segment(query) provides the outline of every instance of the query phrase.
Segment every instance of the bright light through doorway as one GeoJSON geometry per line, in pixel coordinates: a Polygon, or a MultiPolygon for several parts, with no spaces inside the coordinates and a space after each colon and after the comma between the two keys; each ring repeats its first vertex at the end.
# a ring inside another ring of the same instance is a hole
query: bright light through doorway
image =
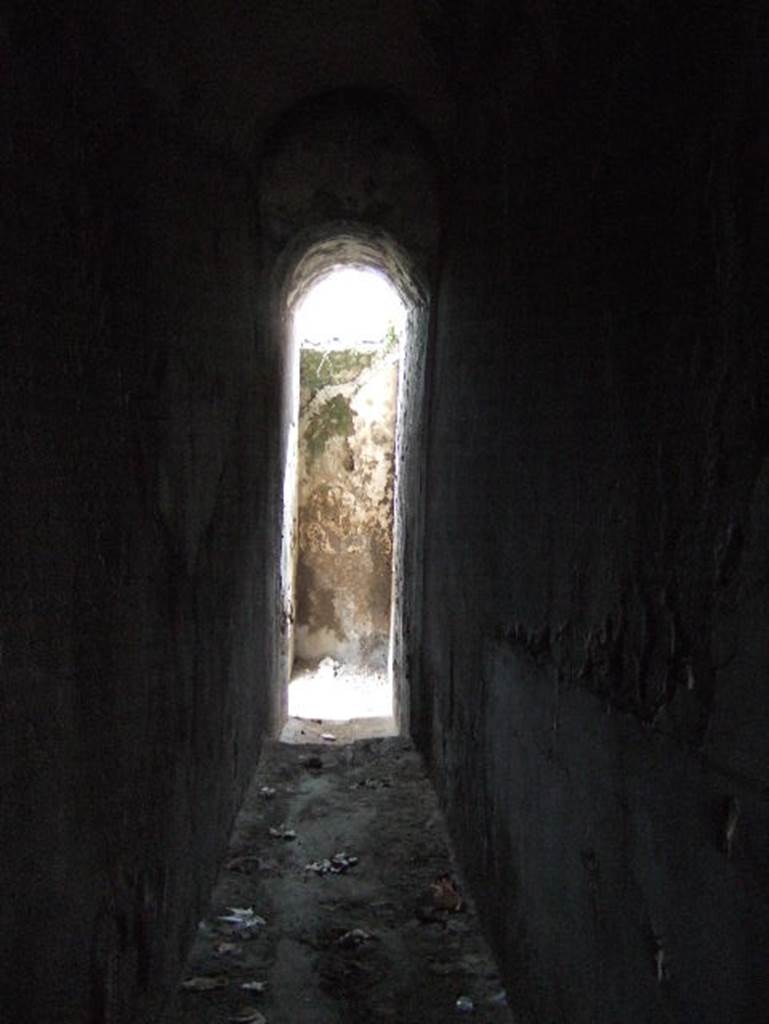
{"type": "MultiPolygon", "coordinates": [[[[336,364],[345,368],[349,352],[356,352],[361,367],[356,378],[343,369],[339,384],[327,383],[300,402],[299,435],[299,538],[303,537],[302,519],[305,497],[319,486],[342,494],[345,501],[357,501],[362,523],[367,521],[369,497],[361,495],[359,475],[367,471],[375,487],[384,487],[386,463],[378,453],[392,428],[375,417],[394,414],[393,372],[397,373],[398,347],[393,349],[392,340],[406,337],[406,308],[387,277],[370,269],[340,267],[316,282],[294,310],[293,335],[301,353],[317,350],[323,355],[311,379],[316,390],[323,367],[328,375],[336,364]],[[323,462],[314,450],[308,461],[304,415],[321,417],[319,400],[340,402],[343,397],[353,415],[347,434],[342,434],[350,456],[337,468],[336,437],[321,449],[323,462]],[[332,393],[331,399],[323,399],[323,388],[332,393]]],[[[319,583],[313,573],[327,571],[323,554],[310,577],[299,574],[302,580],[310,579],[317,593],[332,593],[336,618],[345,630],[331,641],[314,619],[298,618],[300,632],[288,695],[289,721],[285,738],[306,740],[322,729],[321,722],[331,724],[336,735],[342,727],[353,730],[348,738],[393,733],[392,682],[385,667],[386,655],[374,657],[375,644],[361,661],[359,645],[381,635],[381,625],[368,610],[351,613],[349,552],[360,546],[362,564],[367,565],[369,546],[368,535],[356,536],[355,513],[351,532],[338,536],[338,524],[346,520],[329,518],[330,532],[323,541],[339,552],[338,564],[332,565],[332,575],[319,583]],[[316,643],[317,654],[309,653],[316,643]]],[[[312,563],[314,548],[303,548],[299,539],[298,568],[312,563]]],[[[316,366],[302,355],[302,366],[316,366]]],[[[378,517],[372,521],[372,530],[382,525],[378,517]]],[[[319,529],[325,529],[325,522],[313,523],[319,529]]]]}
{"type": "Polygon", "coordinates": [[[385,718],[392,714],[392,693],[385,673],[362,671],[343,665],[330,658],[324,658],[315,669],[307,669],[296,674],[289,687],[289,715],[300,718],[338,721],[376,717],[385,718]]]}
{"type": "Polygon", "coordinates": [[[294,318],[294,335],[300,345],[341,348],[366,342],[381,343],[388,325],[392,324],[397,335],[403,338],[405,326],[406,311],[395,291],[384,276],[372,270],[345,268],[336,271],[321,280],[308,294],[297,308],[294,318]]]}

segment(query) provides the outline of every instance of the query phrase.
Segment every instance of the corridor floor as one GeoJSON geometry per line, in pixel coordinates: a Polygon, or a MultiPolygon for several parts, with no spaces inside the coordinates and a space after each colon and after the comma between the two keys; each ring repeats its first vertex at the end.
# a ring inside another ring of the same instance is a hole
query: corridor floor
{"type": "Polygon", "coordinates": [[[457,876],[434,795],[411,743],[393,736],[343,744],[268,744],[234,830],[230,851],[198,935],[174,1007],[164,1016],[164,1024],[218,1024],[230,1021],[257,1024],[434,1024],[463,1019],[486,1023],[511,1021],[497,971],[457,876]]]}

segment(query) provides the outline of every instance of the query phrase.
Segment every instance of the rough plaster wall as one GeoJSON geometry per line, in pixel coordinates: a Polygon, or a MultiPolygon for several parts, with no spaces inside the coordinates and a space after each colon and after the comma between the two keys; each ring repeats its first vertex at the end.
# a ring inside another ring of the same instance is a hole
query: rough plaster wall
{"type": "Polygon", "coordinates": [[[395,502],[393,532],[393,578],[390,653],[394,711],[399,729],[404,735],[424,735],[423,716],[429,712],[429,699],[419,677],[423,611],[424,527],[426,435],[428,378],[428,358],[431,348],[431,306],[418,304],[411,309],[406,330],[407,338],[400,363],[399,396],[397,415],[395,461],[395,502]]]}
{"type": "Polygon", "coordinates": [[[361,350],[324,351],[305,348],[301,353],[299,439],[299,476],[295,656],[311,663],[329,655],[347,664],[383,671],[387,666],[390,625],[390,603],[392,568],[393,480],[398,364],[394,354],[361,350]]]}
{"type": "Polygon", "coordinates": [[[220,0],[166,0],[161,11],[141,0],[127,0],[114,6],[104,30],[128,53],[142,81],[171,108],[182,110],[197,132],[219,144],[236,147],[241,156],[250,156],[279,118],[312,98],[334,90],[365,88],[402,99],[414,120],[445,132],[451,131],[451,107],[446,103],[445,84],[421,28],[433,0],[389,0],[386,5],[377,0],[326,0],[310,9],[306,0],[286,0],[269,4],[225,4],[220,0]]]}
{"type": "Polygon", "coordinates": [[[273,672],[277,465],[273,405],[279,355],[266,353],[257,330],[253,187],[237,164],[176,125],[125,69],[121,57],[68,12],[21,4],[0,33],[5,82],[3,117],[3,349],[0,403],[3,437],[0,734],[0,990],[7,1019],[102,1023],[149,1020],[175,979],[271,714],[266,684],[273,672]]]}
{"type": "Polygon", "coordinates": [[[292,305],[314,280],[338,263],[353,261],[385,271],[405,302],[410,304],[426,297],[435,250],[438,218],[435,168],[428,136],[397,100],[385,94],[358,88],[338,90],[309,100],[283,118],[268,137],[260,167],[260,214],[272,258],[284,267],[287,304],[292,305]]]}
{"type": "Polygon", "coordinates": [[[522,1020],[579,1024],[664,1021],[748,1024],[765,1018],[769,997],[769,791],[766,500],[769,391],[767,253],[766,15],[757,5],[650,13],[646,8],[550,5],[446,5],[457,28],[452,45],[460,107],[433,371],[426,492],[424,631],[418,736],[431,761],[461,854],[502,957],[509,990],[522,1020]]]}
{"type": "MultiPolygon", "coordinates": [[[[414,22],[408,2],[389,28],[359,12],[366,32],[339,34],[340,9],[309,20],[301,3],[287,17],[303,30],[293,37],[283,18],[225,17],[219,4],[166,5],[161,13],[130,2],[114,13],[77,2],[63,9],[46,1],[9,4],[0,21],[4,264],[2,395],[2,683],[0,753],[0,992],[19,1019],[100,1022],[149,1021],[176,980],[198,910],[205,899],[237,805],[257,756],[260,735],[281,714],[280,699],[266,690],[277,679],[275,642],[289,623],[280,619],[278,515],[291,405],[293,363],[283,343],[285,249],[347,230],[424,302],[434,214],[425,158],[409,159],[421,135],[397,103],[394,146],[402,144],[403,180],[412,184],[405,206],[396,191],[312,198],[277,244],[268,218],[266,242],[256,236],[255,180],[264,132],[300,97],[333,85],[380,86],[392,67],[404,90],[434,104],[428,65],[402,60],[404,25],[414,22]]],[[[374,180],[394,124],[366,148],[374,180]]]]}

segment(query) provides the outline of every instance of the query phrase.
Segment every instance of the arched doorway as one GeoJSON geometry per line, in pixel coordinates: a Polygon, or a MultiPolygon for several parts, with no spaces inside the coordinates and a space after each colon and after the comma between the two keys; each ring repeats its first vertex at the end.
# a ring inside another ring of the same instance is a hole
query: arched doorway
{"type": "Polygon", "coordinates": [[[430,295],[436,260],[439,221],[434,155],[419,126],[409,119],[393,98],[365,91],[351,90],[327,94],[307,101],[283,119],[270,138],[262,164],[259,205],[266,247],[265,256],[274,269],[270,283],[269,310],[276,355],[281,360],[284,386],[279,458],[285,466],[280,594],[281,624],[280,674],[283,716],[288,712],[287,685],[299,640],[294,572],[297,532],[297,495],[299,411],[300,407],[299,348],[291,331],[293,312],[316,284],[338,267],[365,268],[386,276],[407,310],[398,378],[398,401],[394,464],[394,501],[389,659],[395,716],[399,731],[410,732],[410,718],[421,709],[411,707],[409,682],[419,669],[421,528],[423,519],[424,397],[431,306],[430,295]]]}

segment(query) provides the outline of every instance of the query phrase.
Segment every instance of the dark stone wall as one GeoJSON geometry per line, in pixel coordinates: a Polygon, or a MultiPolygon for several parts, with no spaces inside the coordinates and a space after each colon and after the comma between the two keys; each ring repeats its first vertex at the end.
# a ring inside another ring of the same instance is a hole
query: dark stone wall
{"type": "Polygon", "coordinates": [[[15,4],[2,19],[0,41],[7,90],[2,92],[3,360],[0,377],[3,431],[0,756],[0,995],[21,1019],[104,1024],[154,1020],[177,977],[265,733],[276,729],[283,713],[286,630],[280,575],[283,474],[293,391],[293,357],[285,338],[290,274],[304,255],[312,265],[300,285],[338,256],[382,262],[413,302],[423,301],[431,234],[431,186],[414,127],[405,127],[400,104],[353,95],[353,139],[338,135],[346,103],[335,94],[330,115],[338,134],[325,135],[304,114],[331,187],[323,191],[296,180],[264,185],[281,152],[272,141],[262,175],[263,132],[284,112],[278,74],[260,65],[261,122],[240,135],[225,118],[215,132],[202,79],[219,74],[191,12],[187,35],[163,34],[184,20],[143,21],[129,4],[114,20],[83,7],[15,4]],[[333,147],[348,155],[367,132],[360,182],[346,182],[333,147]],[[382,130],[393,140],[390,162],[381,165],[382,130]],[[144,48],[141,33],[156,26],[158,35],[144,48]],[[396,201],[408,188],[410,207],[396,201]]]}
{"type": "Polygon", "coordinates": [[[273,720],[277,529],[277,351],[268,351],[259,322],[253,183],[236,160],[189,131],[135,81],[118,52],[72,10],[21,4],[3,23],[2,354],[0,405],[2,420],[0,770],[0,990],[4,1019],[107,1022],[150,1019],[178,972],[201,906],[206,900],[239,800],[258,757],[260,736],[273,720]]]}
{"type": "Polygon", "coordinates": [[[407,325],[407,337],[400,362],[398,417],[396,430],[395,469],[395,502],[393,532],[393,581],[390,656],[393,690],[394,715],[400,731],[405,735],[417,735],[420,731],[420,718],[427,699],[419,680],[421,640],[423,626],[425,474],[426,426],[428,415],[428,359],[432,346],[431,330],[434,326],[432,303],[422,302],[412,308],[407,325]]]}
{"type": "Polygon", "coordinates": [[[451,169],[450,214],[431,359],[426,493],[424,620],[416,738],[428,754],[464,865],[502,959],[511,998],[523,1021],[597,1024],[658,1021],[753,1022],[767,1015],[769,941],[768,544],[766,521],[769,375],[767,297],[767,22],[760,5],[685,5],[677,10],[625,5],[446,5],[444,57],[455,68],[458,117],[451,169]]]}

